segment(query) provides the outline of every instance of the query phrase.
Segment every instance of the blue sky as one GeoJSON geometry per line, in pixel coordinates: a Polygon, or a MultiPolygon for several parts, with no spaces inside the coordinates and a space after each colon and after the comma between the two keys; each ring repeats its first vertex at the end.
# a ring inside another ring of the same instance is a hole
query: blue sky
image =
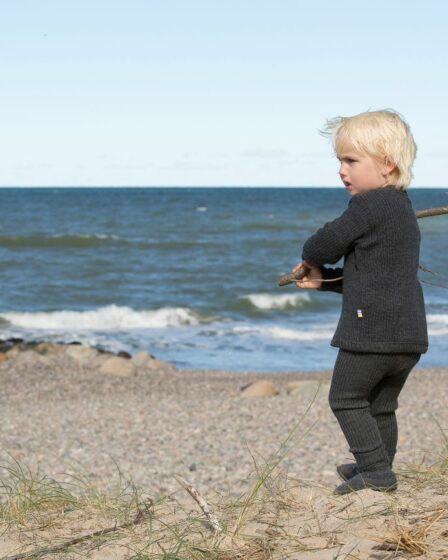
{"type": "Polygon", "coordinates": [[[212,186],[216,185],[281,186],[340,186],[337,163],[328,140],[318,133],[327,118],[389,107],[398,110],[410,124],[418,147],[412,186],[448,186],[448,148],[446,137],[448,118],[448,74],[447,3],[440,1],[272,1],[77,0],[73,1],[0,0],[1,103],[0,108],[0,186],[130,186],[212,186]]]}

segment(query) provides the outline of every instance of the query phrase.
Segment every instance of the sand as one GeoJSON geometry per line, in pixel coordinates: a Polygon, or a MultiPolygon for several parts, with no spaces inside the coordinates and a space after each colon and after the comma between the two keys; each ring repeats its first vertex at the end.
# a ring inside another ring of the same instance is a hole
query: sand
{"type": "MultiPolygon", "coordinates": [[[[224,489],[240,482],[253,466],[252,454],[259,461],[274,452],[292,429],[296,429],[293,445],[283,464],[292,474],[311,481],[329,485],[339,483],[334,466],[353,458],[327,400],[331,371],[279,373],[231,373],[223,371],[205,371],[183,370],[168,372],[139,369],[135,376],[124,378],[107,376],[78,363],[64,355],[39,356],[35,361],[15,360],[0,363],[1,400],[0,413],[2,428],[0,436],[2,460],[8,453],[18,460],[52,474],[81,470],[97,479],[107,480],[116,473],[116,465],[136,482],[155,493],[174,490],[173,473],[182,474],[205,491],[211,488],[224,489]],[[271,380],[280,392],[278,396],[243,398],[240,388],[257,379],[271,380]],[[322,382],[316,400],[298,428],[297,423],[304,414],[314,394],[317,384],[287,395],[288,382],[313,378],[322,382]]],[[[443,444],[443,428],[448,427],[448,368],[421,368],[412,371],[400,396],[398,409],[399,439],[396,463],[431,460],[431,451],[439,450],[443,444]]]]}
{"type": "MultiPolygon", "coordinates": [[[[183,476],[205,496],[220,493],[237,496],[249,487],[245,477],[254,469],[254,461],[261,464],[273,454],[293,430],[290,448],[281,465],[289,477],[322,488],[323,509],[330,508],[332,490],[340,481],[335,471],[336,464],[353,460],[338,424],[328,405],[328,390],[332,370],[318,372],[264,373],[183,370],[167,371],[139,368],[135,375],[123,378],[104,374],[63,354],[31,357],[0,362],[0,423],[0,464],[7,464],[12,459],[61,480],[67,474],[81,472],[95,482],[107,484],[117,479],[117,468],[153,497],[167,492],[177,496],[184,492],[174,478],[175,473],[183,476]],[[280,392],[277,396],[244,398],[240,389],[251,382],[260,379],[272,381],[280,392]],[[292,393],[287,393],[288,383],[302,380],[315,381],[292,393]],[[319,390],[310,408],[316,387],[320,384],[319,390]]],[[[444,447],[448,418],[448,368],[416,368],[411,373],[400,397],[398,411],[399,439],[395,467],[409,463],[430,464],[444,447]]],[[[375,502],[382,500],[383,493],[366,490],[355,494],[375,502]]]]}

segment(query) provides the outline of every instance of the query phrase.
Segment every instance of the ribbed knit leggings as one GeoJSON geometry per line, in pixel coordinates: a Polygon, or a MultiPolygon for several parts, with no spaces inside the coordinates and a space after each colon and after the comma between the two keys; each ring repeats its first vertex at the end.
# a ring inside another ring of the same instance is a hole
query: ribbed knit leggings
{"type": "Polygon", "coordinates": [[[398,429],[395,411],[398,407],[398,396],[409,374],[420,358],[421,353],[379,353],[350,351],[339,349],[333,372],[329,395],[329,404],[339,423],[360,471],[368,471],[380,469],[391,465],[396,452],[398,435],[398,429]]]}

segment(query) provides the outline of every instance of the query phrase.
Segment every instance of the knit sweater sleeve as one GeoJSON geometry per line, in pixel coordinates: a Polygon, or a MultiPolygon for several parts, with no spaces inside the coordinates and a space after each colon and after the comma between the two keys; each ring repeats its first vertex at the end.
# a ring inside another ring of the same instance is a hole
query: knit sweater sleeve
{"type": "Polygon", "coordinates": [[[371,227],[371,219],[369,210],[366,202],[361,193],[351,197],[348,207],[339,217],[332,221],[327,222],[310,237],[305,241],[302,251],[302,259],[315,266],[319,267],[325,264],[334,264],[348,252],[355,241],[367,233],[371,227]]]}
{"type": "MultiPolygon", "coordinates": [[[[340,279],[333,282],[322,282],[320,288],[317,288],[318,291],[330,291],[339,293],[343,293],[343,278],[340,279]]],[[[322,266],[320,268],[321,274],[321,278],[325,279],[329,279],[338,278],[343,275],[343,267],[333,268],[329,268],[322,266]]]]}

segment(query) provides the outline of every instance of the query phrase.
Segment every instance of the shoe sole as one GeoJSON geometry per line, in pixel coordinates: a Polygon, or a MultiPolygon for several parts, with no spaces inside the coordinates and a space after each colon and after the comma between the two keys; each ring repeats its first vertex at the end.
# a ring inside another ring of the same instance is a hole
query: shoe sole
{"type": "Polygon", "coordinates": [[[361,488],[352,489],[345,492],[338,492],[337,493],[336,488],[333,493],[336,495],[345,495],[351,493],[360,491],[366,489],[370,489],[375,491],[391,493],[397,490],[397,485],[393,485],[386,487],[370,486],[368,485],[361,488]]]}

